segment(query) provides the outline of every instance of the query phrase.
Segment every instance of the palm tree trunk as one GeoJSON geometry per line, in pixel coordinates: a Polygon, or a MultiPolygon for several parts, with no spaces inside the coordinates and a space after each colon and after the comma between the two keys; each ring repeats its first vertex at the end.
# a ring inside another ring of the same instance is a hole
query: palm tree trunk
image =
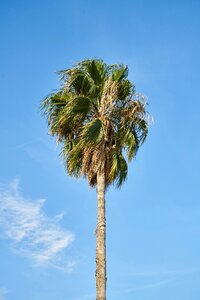
{"type": "Polygon", "coordinates": [[[105,173],[103,172],[98,172],[97,177],[97,189],[98,211],[98,217],[97,221],[96,238],[96,300],[106,300],[106,227],[105,206],[105,173]]]}

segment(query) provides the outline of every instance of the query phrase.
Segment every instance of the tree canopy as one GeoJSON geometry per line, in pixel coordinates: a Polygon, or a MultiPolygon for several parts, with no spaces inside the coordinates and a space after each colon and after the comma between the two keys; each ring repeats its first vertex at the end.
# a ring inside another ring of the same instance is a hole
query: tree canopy
{"type": "Polygon", "coordinates": [[[128,169],[127,162],[132,160],[136,155],[139,148],[145,140],[148,133],[149,115],[146,109],[146,102],[144,96],[136,93],[134,84],[127,79],[128,73],[128,66],[120,64],[107,65],[103,60],[97,59],[86,59],[74,65],[72,68],[64,70],[58,72],[61,82],[61,87],[55,92],[49,95],[42,101],[41,106],[44,113],[47,118],[50,134],[57,137],[57,141],[62,145],[62,156],[64,160],[68,174],[76,177],[85,176],[88,180],[91,187],[95,186],[97,182],[97,172],[105,172],[105,181],[107,187],[114,182],[119,188],[126,179],[128,169]]]}

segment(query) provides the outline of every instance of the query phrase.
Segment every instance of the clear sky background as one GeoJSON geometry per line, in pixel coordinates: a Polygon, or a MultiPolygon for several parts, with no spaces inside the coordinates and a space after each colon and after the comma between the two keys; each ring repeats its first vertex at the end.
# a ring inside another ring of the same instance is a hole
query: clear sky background
{"type": "Polygon", "coordinates": [[[90,189],[86,181],[69,178],[66,174],[54,140],[48,136],[46,121],[40,116],[39,101],[59,86],[56,70],[71,67],[73,63],[91,57],[103,58],[107,63],[123,63],[129,65],[129,79],[135,83],[137,91],[143,93],[148,97],[149,109],[155,120],[150,129],[147,140],[140,150],[136,159],[129,165],[129,178],[120,191],[110,188],[107,194],[107,252],[108,300],[200,300],[200,193],[199,178],[200,158],[199,124],[200,104],[199,94],[200,78],[200,4],[199,0],[138,1],[132,0],[116,1],[65,0],[49,1],[0,0],[0,31],[1,35],[0,58],[1,107],[0,114],[0,162],[0,300],[95,300],[95,254],[96,198],[95,190],[90,189]]]}

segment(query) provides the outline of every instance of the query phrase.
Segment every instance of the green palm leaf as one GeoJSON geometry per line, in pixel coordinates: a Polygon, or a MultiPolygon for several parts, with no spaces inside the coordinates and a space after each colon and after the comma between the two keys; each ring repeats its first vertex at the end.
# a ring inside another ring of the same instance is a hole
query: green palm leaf
{"type": "Polygon", "coordinates": [[[110,171],[108,175],[108,181],[111,182],[116,182],[118,188],[119,187],[120,187],[126,179],[127,177],[127,172],[128,170],[126,161],[123,156],[122,153],[115,151],[112,154],[110,162],[110,171]]]}
{"type": "Polygon", "coordinates": [[[81,133],[81,141],[82,141],[84,145],[91,144],[97,144],[101,142],[103,138],[103,125],[100,119],[95,119],[91,121],[84,125],[83,129],[81,133]]]}

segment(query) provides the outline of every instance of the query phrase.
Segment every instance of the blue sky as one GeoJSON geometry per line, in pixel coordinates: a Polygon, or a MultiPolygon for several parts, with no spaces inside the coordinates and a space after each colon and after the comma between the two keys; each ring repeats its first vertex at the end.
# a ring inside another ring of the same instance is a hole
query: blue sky
{"type": "Polygon", "coordinates": [[[200,43],[199,39],[200,17],[200,4],[198,0],[140,1],[101,1],[79,0],[69,1],[59,0],[11,1],[1,0],[0,5],[0,26],[1,36],[0,59],[1,98],[0,151],[1,162],[0,175],[0,244],[1,269],[0,276],[0,300],[95,300],[95,250],[96,202],[95,190],[90,189],[86,181],[69,178],[66,174],[55,141],[48,136],[46,123],[39,113],[39,101],[59,85],[55,70],[71,67],[74,62],[91,57],[103,58],[107,63],[123,63],[129,65],[129,79],[135,83],[137,91],[143,93],[148,97],[149,109],[155,120],[145,144],[141,148],[135,161],[129,165],[129,178],[120,191],[110,188],[107,194],[107,232],[108,300],[128,299],[145,300],[197,300],[200,296],[200,211],[199,172],[200,164],[199,119],[200,43]]]}

